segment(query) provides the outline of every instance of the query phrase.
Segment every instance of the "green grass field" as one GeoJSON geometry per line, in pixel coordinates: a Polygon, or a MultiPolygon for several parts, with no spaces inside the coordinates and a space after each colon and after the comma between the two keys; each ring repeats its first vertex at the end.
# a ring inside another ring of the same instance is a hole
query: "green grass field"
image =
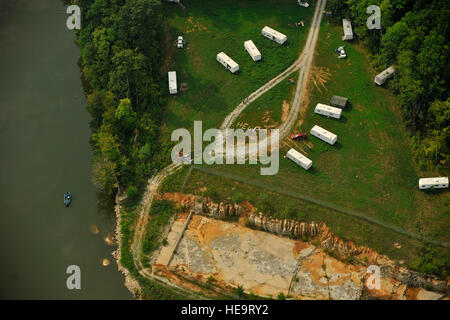
{"type": "MultiPolygon", "coordinates": [[[[290,83],[287,79],[293,79],[296,81],[298,77],[298,71],[291,74],[284,80],[253,102],[239,115],[234,124],[234,128],[239,124],[247,124],[251,128],[258,126],[262,128],[273,128],[278,127],[282,122],[283,104],[284,100],[290,106],[296,86],[290,83]]],[[[288,113],[289,108],[287,108],[286,113],[288,113]]]]}
{"type": "Polygon", "coordinates": [[[322,85],[312,85],[309,91],[309,102],[301,127],[302,131],[308,131],[316,124],[338,135],[337,145],[331,146],[314,137],[309,137],[311,149],[302,142],[285,141],[282,145],[281,156],[292,146],[307,155],[313,162],[313,166],[309,171],[305,171],[287,159],[281,159],[279,173],[275,176],[259,176],[259,167],[247,165],[217,166],[218,170],[256,179],[266,184],[287,188],[291,191],[297,192],[355,210],[383,221],[432,238],[448,241],[450,193],[446,190],[433,193],[424,193],[418,189],[418,174],[415,169],[411,154],[410,141],[394,96],[388,89],[373,86],[373,78],[376,72],[369,68],[369,62],[358,44],[346,44],[347,60],[339,60],[333,49],[344,44],[340,38],[340,28],[332,26],[325,18],[322,24],[312,77],[316,77],[315,73],[329,73],[329,79],[322,85]],[[341,120],[328,119],[313,112],[315,105],[319,102],[328,104],[330,97],[334,94],[349,97],[350,104],[344,111],[341,120]]]}
{"type": "Polygon", "coordinates": [[[185,10],[172,4],[165,4],[165,13],[168,23],[167,31],[169,40],[168,45],[169,56],[163,71],[176,70],[179,84],[183,82],[187,83],[188,90],[170,98],[166,115],[166,133],[181,127],[191,128],[194,120],[202,120],[204,128],[218,127],[228,113],[234,109],[245,97],[288,67],[299,55],[306,39],[310,19],[314,9],[301,7],[294,1],[283,0],[279,1],[271,0],[262,2],[256,1],[208,1],[207,6],[203,1],[195,0],[187,2],[185,10]],[[266,24],[287,35],[288,39],[287,44],[281,46],[261,35],[261,30],[266,24]],[[216,55],[222,50],[240,65],[240,72],[236,75],[232,74],[216,61],[216,55]],[[254,62],[244,48],[243,42],[251,39],[262,53],[262,61],[254,62]],[[181,34],[187,42],[186,49],[176,49],[174,40],[181,34]],[[294,22],[305,21],[305,27],[296,27],[294,22]]]}

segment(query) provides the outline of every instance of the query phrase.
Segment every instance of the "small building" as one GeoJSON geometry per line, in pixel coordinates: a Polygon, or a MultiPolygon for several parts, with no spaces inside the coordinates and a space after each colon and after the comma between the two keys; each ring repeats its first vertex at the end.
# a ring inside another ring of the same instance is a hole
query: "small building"
{"type": "Polygon", "coordinates": [[[324,129],[317,125],[316,125],[311,129],[310,134],[332,145],[336,143],[337,139],[337,136],[334,134],[324,129]]]}
{"type": "Polygon", "coordinates": [[[384,84],[386,80],[387,80],[393,76],[396,70],[395,69],[393,66],[391,66],[376,76],[374,80],[375,84],[380,85],[384,84]]]}
{"type": "Polygon", "coordinates": [[[338,119],[340,119],[342,111],[342,109],[329,106],[324,104],[318,103],[314,111],[315,113],[338,119]]]}
{"type": "Polygon", "coordinates": [[[262,35],[280,44],[284,44],[287,40],[287,36],[267,26],[265,26],[262,30],[262,35]]]}
{"type": "Polygon", "coordinates": [[[288,158],[300,166],[304,169],[307,170],[312,166],[312,161],[303,155],[299,152],[294,149],[291,148],[287,153],[286,155],[287,157],[288,158]]]}
{"type": "Polygon", "coordinates": [[[177,94],[177,82],[176,71],[169,71],[168,73],[169,91],[170,94],[177,94]]]}
{"type": "Polygon", "coordinates": [[[261,54],[259,50],[256,47],[252,40],[248,40],[244,42],[244,47],[254,61],[258,61],[261,60],[261,54]]]}
{"type": "Polygon", "coordinates": [[[449,181],[448,177],[434,177],[432,178],[423,178],[419,179],[419,189],[439,188],[448,188],[449,186],[449,181]]]}
{"type": "Polygon", "coordinates": [[[339,96],[333,95],[331,99],[330,100],[330,105],[334,107],[341,108],[339,109],[343,109],[346,107],[348,100],[348,98],[339,96]]]}
{"type": "Polygon", "coordinates": [[[353,33],[351,23],[352,22],[348,19],[344,19],[342,20],[343,26],[344,36],[343,34],[342,40],[346,41],[347,40],[352,40],[353,38],[353,33]]]}
{"type": "Polygon", "coordinates": [[[226,68],[230,71],[230,72],[235,73],[238,71],[239,71],[239,65],[223,52],[221,52],[217,55],[216,59],[226,68]]]}

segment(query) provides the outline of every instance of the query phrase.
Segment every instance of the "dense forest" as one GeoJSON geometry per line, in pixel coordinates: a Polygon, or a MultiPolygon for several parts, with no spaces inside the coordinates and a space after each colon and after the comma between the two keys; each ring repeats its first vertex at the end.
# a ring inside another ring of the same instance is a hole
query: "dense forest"
{"type": "Polygon", "coordinates": [[[394,78],[389,84],[399,98],[407,124],[411,128],[413,145],[417,162],[421,170],[434,169],[445,172],[449,170],[450,158],[450,101],[449,97],[450,57],[450,1],[439,0],[328,0],[328,8],[336,19],[346,17],[352,20],[354,31],[361,41],[365,43],[373,56],[373,66],[379,71],[391,65],[395,65],[397,72],[394,78]],[[381,12],[381,30],[367,28],[366,23],[369,16],[366,12],[368,5],[379,5],[381,12]]]}
{"type": "Polygon", "coordinates": [[[448,172],[450,161],[450,101],[448,91],[450,71],[450,49],[448,41],[450,34],[450,1],[440,0],[328,0],[328,7],[332,12],[335,18],[340,19],[344,17],[350,18],[355,32],[358,36],[360,41],[364,42],[373,56],[373,66],[380,71],[391,65],[395,65],[397,72],[390,85],[394,92],[398,95],[405,119],[412,132],[412,138],[416,159],[421,170],[432,169],[448,172]],[[368,6],[373,4],[378,5],[381,10],[381,30],[369,30],[365,24],[369,16],[366,12],[368,6]]]}
{"type": "Polygon", "coordinates": [[[94,147],[94,181],[101,190],[109,194],[118,188],[126,188],[129,196],[135,194],[155,168],[159,168],[168,160],[159,140],[159,129],[162,111],[166,102],[160,87],[160,70],[163,42],[161,1],[157,0],[73,0],[72,3],[80,6],[82,14],[82,27],[78,34],[78,44],[81,54],[81,63],[87,94],[87,107],[92,119],[92,143],[94,147]]]}

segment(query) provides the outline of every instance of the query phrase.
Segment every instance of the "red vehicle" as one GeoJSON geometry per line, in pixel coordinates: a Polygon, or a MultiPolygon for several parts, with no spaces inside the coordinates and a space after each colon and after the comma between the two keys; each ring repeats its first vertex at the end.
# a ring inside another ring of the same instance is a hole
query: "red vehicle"
{"type": "Polygon", "coordinates": [[[298,133],[291,134],[291,139],[294,140],[302,140],[307,139],[307,135],[306,133],[296,132],[298,133]]]}

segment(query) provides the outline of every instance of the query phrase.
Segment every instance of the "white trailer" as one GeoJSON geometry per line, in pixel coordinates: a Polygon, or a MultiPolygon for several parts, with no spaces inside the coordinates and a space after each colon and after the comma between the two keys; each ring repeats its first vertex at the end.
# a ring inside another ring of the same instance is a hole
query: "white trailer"
{"type": "Polygon", "coordinates": [[[303,155],[299,152],[294,149],[290,149],[287,153],[286,155],[287,157],[288,158],[300,166],[304,169],[307,170],[312,166],[312,161],[303,155]]]}
{"type": "Polygon", "coordinates": [[[265,26],[262,30],[262,35],[280,44],[284,44],[287,40],[287,36],[267,26],[265,26]]]}
{"type": "Polygon", "coordinates": [[[343,19],[342,21],[343,25],[344,36],[343,34],[342,40],[352,40],[353,38],[353,32],[352,30],[351,21],[347,19],[343,19]]]}
{"type": "Polygon", "coordinates": [[[332,145],[336,143],[337,139],[337,136],[334,134],[324,129],[317,125],[316,125],[311,129],[310,134],[332,145]]]}
{"type": "Polygon", "coordinates": [[[256,47],[252,40],[248,40],[244,42],[244,47],[254,61],[258,61],[261,60],[261,54],[259,50],[256,47]]]}
{"type": "Polygon", "coordinates": [[[170,94],[177,94],[177,83],[176,72],[174,71],[169,71],[168,73],[169,91],[170,94]]]}
{"type": "Polygon", "coordinates": [[[448,188],[449,186],[449,181],[448,177],[434,177],[432,178],[423,178],[419,179],[419,189],[439,188],[448,188]]]}
{"type": "Polygon", "coordinates": [[[338,119],[340,119],[342,113],[342,109],[319,103],[318,103],[314,111],[315,113],[338,119]]]}
{"type": "Polygon", "coordinates": [[[380,85],[384,84],[386,80],[387,80],[393,76],[395,72],[395,68],[392,66],[391,66],[376,76],[374,80],[375,84],[380,85]]]}
{"type": "Polygon", "coordinates": [[[239,65],[223,52],[221,52],[217,55],[216,59],[226,68],[230,71],[230,72],[235,73],[239,70],[239,65]]]}

